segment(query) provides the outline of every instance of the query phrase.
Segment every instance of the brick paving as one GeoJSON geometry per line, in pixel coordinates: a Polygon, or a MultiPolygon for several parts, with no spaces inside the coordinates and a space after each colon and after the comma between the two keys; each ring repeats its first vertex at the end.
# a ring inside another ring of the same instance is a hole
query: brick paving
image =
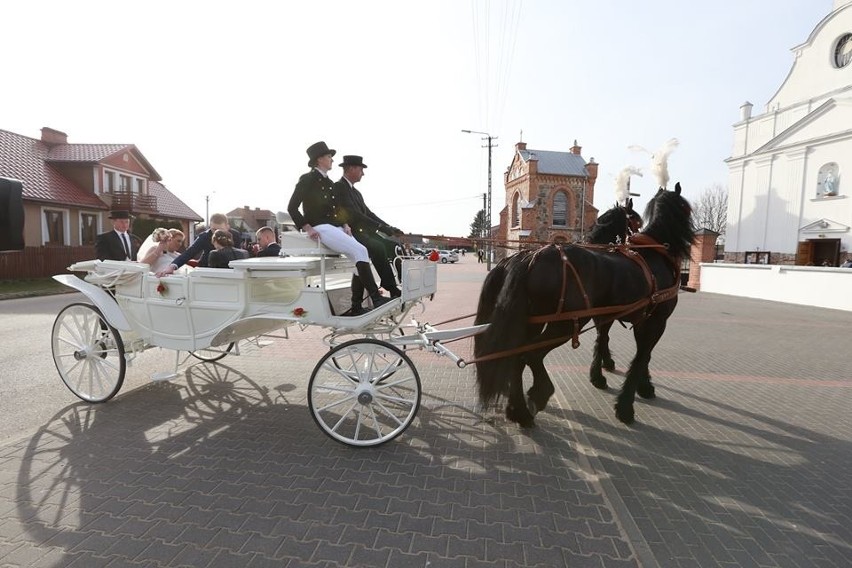
{"type": "MultiPolygon", "coordinates": [[[[240,355],[188,367],[178,379],[127,390],[105,405],[71,402],[38,430],[0,447],[0,567],[344,567],[621,567],[848,566],[852,547],[852,427],[849,422],[852,381],[848,358],[852,313],[698,293],[683,296],[650,365],[659,398],[636,403],[637,423],[629,428],[614,420],[615,388],[598,392],[585,378],[594,336],[583,335],[580,349],[558,348],[546,360],[558,389],[552,405],[537,417],[537,429],[522,432],[494,410],[478,411],[473,369],[459,369],[448,359],[417,351],[409,353],[421,376],[424,399],[416,420],[402,436],[380,448],[354,449],[330,440],[315,426],[306,407],[307,381],[324,349],[321,329],[290,330],[290,338],[242,347],[240,355]]],[[[468,256],[460,264],[439,267],[440,289],[421,319],[436,322],[473,311],[485,269],[468,256]]],[[[624,370],[633,351],[631,334],[617,326],[611,343],[619,369],[624,370]]],[[[156,350],[143,354],[127,374],[138,373],[164,356],[156,350]]],[[[470,340],[450,344],[458,354],[469,354],[470,340]]],[[[621,378],[610,373],[611,386],[621,378]]]]}

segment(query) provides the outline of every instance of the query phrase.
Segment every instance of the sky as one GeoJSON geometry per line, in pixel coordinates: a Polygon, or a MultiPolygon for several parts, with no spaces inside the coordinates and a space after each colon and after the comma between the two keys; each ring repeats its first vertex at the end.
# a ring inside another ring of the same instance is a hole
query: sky
{"type": "Polygon", "coordinates": [[[4,50],[1,61],[0,128],[37,139],[44,125],[67,133],[70,143],[134,143],[173,192],[201,216],[245,206],[284,211],[299,176],[308,170],[306,148],[320,139],[338,151],[332,176],[338,178],[343,154],[361,155],[368,166],[359,187],[372,211],[406,232],[466,236],[488,188],[488,153],[481,135],[462,133],[464,129],[491,134],[492,221],[496,224],[505,202],[503,176],[521,139],[529,149],[567,151],[577,140],[584,158],[600,163],[594,203],[602,212],[613,204],[615,176],[624,166],[642,167],[647,175],[632,180],[636,208],[641,210],[656,187],[646,154],[627,149],[635,144],[653,150],[675,137],[681,143],[668,159],[672,183],[679,181],[692,200],[714,184],[727,185],[727,165],[740,106],[750,100],[757,115],[781,85],[793,64],[792,48],[805,42],[816,24],[832,10],[833,0],[729,0],[718,2],[667,0],[436,0],[418,3],[402,0],[298,2],[240,1],[8,0],[0,3],[4,50]]]}

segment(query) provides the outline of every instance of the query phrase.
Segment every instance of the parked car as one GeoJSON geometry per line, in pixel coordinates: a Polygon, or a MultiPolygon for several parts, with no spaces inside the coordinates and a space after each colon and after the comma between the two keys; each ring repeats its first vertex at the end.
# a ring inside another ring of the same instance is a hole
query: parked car
{"type": "Polygon", "coordinates": [[[459,258],[458,254],[454,251],[446,250],[439,250],[439,259],[441,263],[453,263],[458,262],[459,258]]]}

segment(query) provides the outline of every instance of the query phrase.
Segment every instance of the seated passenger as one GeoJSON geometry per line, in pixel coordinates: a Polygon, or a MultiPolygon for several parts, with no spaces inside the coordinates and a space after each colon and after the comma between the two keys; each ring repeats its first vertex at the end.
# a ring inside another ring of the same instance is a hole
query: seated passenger
{"type": "Polygon", "coordinates": [[[208,254],[208,267],[213,268],[229,268],[229,261],[248,258],[248,253],[244,250],[233,248],[234,242],[230,232],[218,228],[212,235],[212,242],[214,249],[208,254]]]}
{"type": "Polygon", "coordinates": [[[183,245],[185,238],[184,233],[178,229],[156,229],[143,245],[140,249],[140,254],[139,261],[149,265],[149,270],[155,273],[163,270],[169,266],[179,255],[179,251],[183,245]],[[152,242],[148,243],[149,238],[152,242]]]}
{"type": "Polygon", "coordinates": [[[261,257],[278,257],[281,252],[281,248],[279,244],[275,242],[276,238],[274,230],[269,227],[262,227],[256,232],[257,242],[259,249],[256,256],[261,257]]]}
{"type": "Polygon", "coordinates": [[[224,214],[216,213],[210,216],[210,228],[199,234],[193,243],[168,266],[164,269],[156,272],[156,277],[161,277],[172,273],[189,262],[191,259],[195,259],[199,257],[198,266],[203,267],[208,266],[208,257],[213,248],[211,240],[214,231],[220,229],[232,234],[232,242],[238,242],[233,239],[240,239],[240,234],[236,231],[230,228],[227,217],[224,214]]]}

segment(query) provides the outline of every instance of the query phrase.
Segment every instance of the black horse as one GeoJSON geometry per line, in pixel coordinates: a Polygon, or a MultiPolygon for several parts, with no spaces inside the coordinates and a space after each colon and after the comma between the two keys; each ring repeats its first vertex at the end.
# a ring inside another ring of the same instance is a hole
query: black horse
{"type": "MultiPolygon", "coordinates": [[[[643,219],[633,208],[633,200],[628,198],[624,206],[617,204],[599,217],[587,238],[587,243],[595,245],[620,245],[625,243],[628,237],[638,232],[643,225],[643,219]]],[[[609,332],[615,320],[610,316],[600,316],[593,318],[597,334],[593,354],[593,359],[589,370],[590,381],[595,387],[603,390],[607,389],[607,381],[602,370],[614,371],[615,365],[609,346],[609,332]]]]}
{"type": "Polygon", "coordinates": [[[689,254],[694,235],[690,207],[677,183],[675,191],[659,190],[646,209],[647,224],[641,233],[642,240],[660,245],[633,248],[625,253],[569,245],[562,247],[552,245],[535,250],[522,251],[501,261],[486,278],[480,296],[475,324],[490,323],[486,331],[475,337],[474,350],[480,401],[486,406],[502,395],[507,396],[506,417],[524,427],[533,427],[535,413],[545,408],[554,390],[543,361],[549,351],[573,338],[590,319],[611,311],[613,317],[632,323],[637,349],[615,406],[617,418],[628,425],[634,421],[634,401],[636,393],[645,398],[653,398],[654,390],[648,371],[651,352],[665,331],[666,321],[676,307],[680,260],[689,254]],[[533,371],[533,384],[524,398],[522,375],[525,364],[533,371]]]}

